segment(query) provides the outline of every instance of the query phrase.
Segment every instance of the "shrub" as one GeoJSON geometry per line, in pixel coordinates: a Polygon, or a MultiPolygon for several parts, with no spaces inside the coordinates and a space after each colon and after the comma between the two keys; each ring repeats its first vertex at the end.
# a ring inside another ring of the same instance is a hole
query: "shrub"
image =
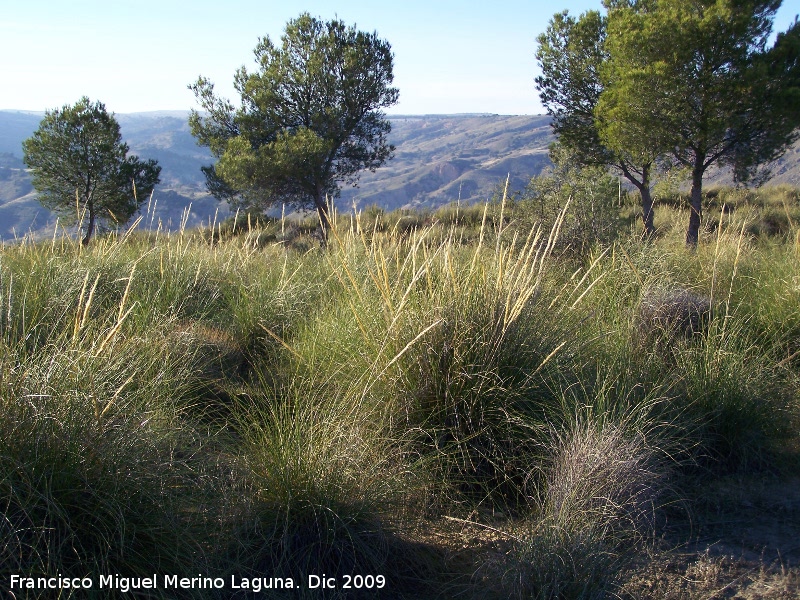
{"type": "Polygon", "coordinates": [[[658,451],[650,447],[642,431],[632,431],[623,423],[613,423],[600,418],[586,420],[578,418],[567,431],[554,431],[549,453],[551,457],[542,494],[538,501],[539,511],[529,524],[529,528],[520,533],[505,568],[503,582],[512,598],[583,599],[608,597],[619,583],[618,576],[652,532],[654,514],[665,483],[666,472],[658,457],[658,451]]]}
{"type": "Polygon", "coordinates": [[[663,351],[670,349],[680,340],[689,341],[696,338],[707,331],[711,315],[711,299],[679,286],[660,285],[649,288],[644,291],[635,316],[635,329],[638,345],[644,348],[656,347],[663,351]]]}
{"type": "Polygon", "coordinates": [[[579,256],[583,256],[595,245],[607,245],[618,237],[620,220],[619,195],[619,183],[601,168],[581,167],[574,156],[558,144],[553,144],[549,154],[555,166],[551,171],[535,177],[530,182],[519,208],[527,213],[526,222],[539,222],[545,230],[552,229],[562,210],[567,209],[558,240],[559,247],[579,256]]]}

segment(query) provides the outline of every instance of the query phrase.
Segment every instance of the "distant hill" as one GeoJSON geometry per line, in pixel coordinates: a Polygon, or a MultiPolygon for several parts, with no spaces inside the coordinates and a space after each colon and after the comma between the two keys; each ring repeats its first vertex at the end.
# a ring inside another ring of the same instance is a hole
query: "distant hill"
{"type": "MultiPolygon", "coordinates": [[[[393,116],[390,140],[397,148],[394,159],[374,173],[364,173],[358,188],[344,189],[337,203],[341,210],[377,204],[386,208],[436,206],[460,199],[465,202],[486,200],[510,178],[510,190],[519,190],[548,164],[547,147],[552,140],[547,116],[453,115],[427,115],[423,116],[393,116]]],[[[200,167],[212,162],[210,152],[197,146],[188,129],[187,112],[163,112],[116,114],[124,138],[133,152],[143,158],[155,158],[162,167],[161,182],[154,194],[156,205],[153,226],[160,220],[165,227],[176,228],[185,209],[191,204],[190,227],[227,214],[227,207],[208,196],[200,167]]],[[[21,144],[38,126],[43,114],[18,111],[0,111],[0,239],[11,239],[28,231],[52,230],[53,216],[39,205],[22,162],[21,144]]]]}
{"type": "MultiPolygon", "coordinates": [[[[553,140],[547,116],[460,115],[391,116],[392,131],[389,139],[396,147],[395,158],[374,173],[364,173],[357,188],[345,188],[337,204],[341,211],[348,211],[354,205],[360,208],[375,204],[388,209],[403,207],[434,207],[458,200],[467,203],[487,200],[500,190],[509,176],[509,192],[521,191],[531,178],[550,165],[546,149],[553,140]]],[[[157,160],[162,167],[161,184],[156,188],[151,206],[156,206],[145,225],[177,229],[185,210],[191,205],[188,227],[198,225],[228,215],[227,206],[208,196],[200,168],[213,160],[208,150],[197,146],[188,129],[188,112],[160,111],[117,115],[124,139],[136,155],[157,160]]],[[[8,240],[31,231],[43,233],[52,232],[54,217],[39,205],[22,161],[21,144],[38,126],[43,114],[20,111],[0,111],[0,238],[8,240]]],[[[800,186],[800,147],[799,143],[775,165],[773,182],[800,186]]],[[[724,173],[717,173],[706,181],[712,184],[730,181],[724,173]]]]}
{"type": "Polygon", "coordinates": [[[458,200],[473,202],[486,200],[510,178],[509,191],[522,190],[532,177],[550,164],[547,154],[547,147],[553,140],[547,116],[460,115],[393,116],[390,140],[396,147],[395,158],[375,173],[364,173],[357,189],[344,189],[339,204],[344,210],[355,202],[360,208],[373,203],[389,209],[401,207],[437,206],[458,200]]]}

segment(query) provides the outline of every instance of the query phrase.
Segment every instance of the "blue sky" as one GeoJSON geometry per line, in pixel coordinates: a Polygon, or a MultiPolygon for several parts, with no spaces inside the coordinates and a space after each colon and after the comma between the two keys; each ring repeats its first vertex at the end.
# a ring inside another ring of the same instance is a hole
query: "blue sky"
{"type": "MultiPolygon", "coordinates": [[[[232,85],[233,74],[240,65],[253,65],[252,51],[260,36],[268,35],[277,42],[286,22],[304,11],[327,20],[335,16],[364,30],[375,31],[392,45],[395,56],[395,84],[400,90],[400,103],[388,112],[403,114],[479,112],[507,114],[535,114],[543,112],[532,80],[536,76],[535,39],[545,29],[552,14],[566,8],[575,14],[600,7],[601,0],[539,2],[532,0],[396,0],[392,1],[196,0],[189,2],[165,0],[84,0],[56,1],[27,0],[6,3],[0,14],[0,55],[1,59],[0,109],[45,110],[76,102],[82,95],[104,102],[109,110],[118,113],[157,110],[187,110],[197,105],[187,86],[203,74],[214,82],[219,93],[236,101],[232,85]]],[[[776,21],[776,29],[785,30],[800,9],[797,0],[785,1],[776,21]]]]}

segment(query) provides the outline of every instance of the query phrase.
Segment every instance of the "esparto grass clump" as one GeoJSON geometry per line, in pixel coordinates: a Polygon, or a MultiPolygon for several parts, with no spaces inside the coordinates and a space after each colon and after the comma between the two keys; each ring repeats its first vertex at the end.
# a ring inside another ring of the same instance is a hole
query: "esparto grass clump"
{"type": "Polygon", "coordinates": [[[646,346],[654,344],[666,346],[682,341],[687,342],[694,340],[707,331],[712,314],[711,298],[677,285],[668,285],[658,284],[644,291],[634,317],[635,333],[640,344],[646,346]]]}

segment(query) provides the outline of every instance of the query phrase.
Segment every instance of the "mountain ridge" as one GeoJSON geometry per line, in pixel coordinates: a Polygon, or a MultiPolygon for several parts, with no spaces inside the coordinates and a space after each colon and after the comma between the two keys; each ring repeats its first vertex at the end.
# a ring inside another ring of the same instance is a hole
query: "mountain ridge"
{"type": "MultiPolygon", "coordinates": [[[[398,208],[433,208],[455,201],[470,203],[488,200],[508,183],[510,194],[523,190],[532,177],[539,174],[549,165],[548,146],[554,140],[548,115],[504,115],[477,113],[460,114],[388,115],[392,128],[388,141],[396,146],[394,158],[374,172],[363,172],[357,187],[344,187],[336,204],[342,212],[374,205],[390,210],[398,208]]],[[[187,226],[191,227],[223,218],[229,213],[227,206],[219,203],[208,194],[200,167],[210,164],[213,159],[208,149],[197,145],[188,127],[188,111],[164,110],[116,114],[124,140],[133,153],[145,159],[154,158],[162,166],[161,183],[154,192],[155,211],[147,217],[148,226],[177,229],[188,213],[187,226]]],[[[23,235],[29,230],[38,235],[51,234],[56,217],[38,204],[22,159],[22,141],[31,135],[39,125],[44,112],[0,110],[0,239],[7,240],[23,235]]],[[[773,182],[800,186],[800,146],[799,142],[775,164],[773,182]]],[[[724,172],[715,172],[706,179],[706,186],[728,182],[731,178],[724,172]]]]}

